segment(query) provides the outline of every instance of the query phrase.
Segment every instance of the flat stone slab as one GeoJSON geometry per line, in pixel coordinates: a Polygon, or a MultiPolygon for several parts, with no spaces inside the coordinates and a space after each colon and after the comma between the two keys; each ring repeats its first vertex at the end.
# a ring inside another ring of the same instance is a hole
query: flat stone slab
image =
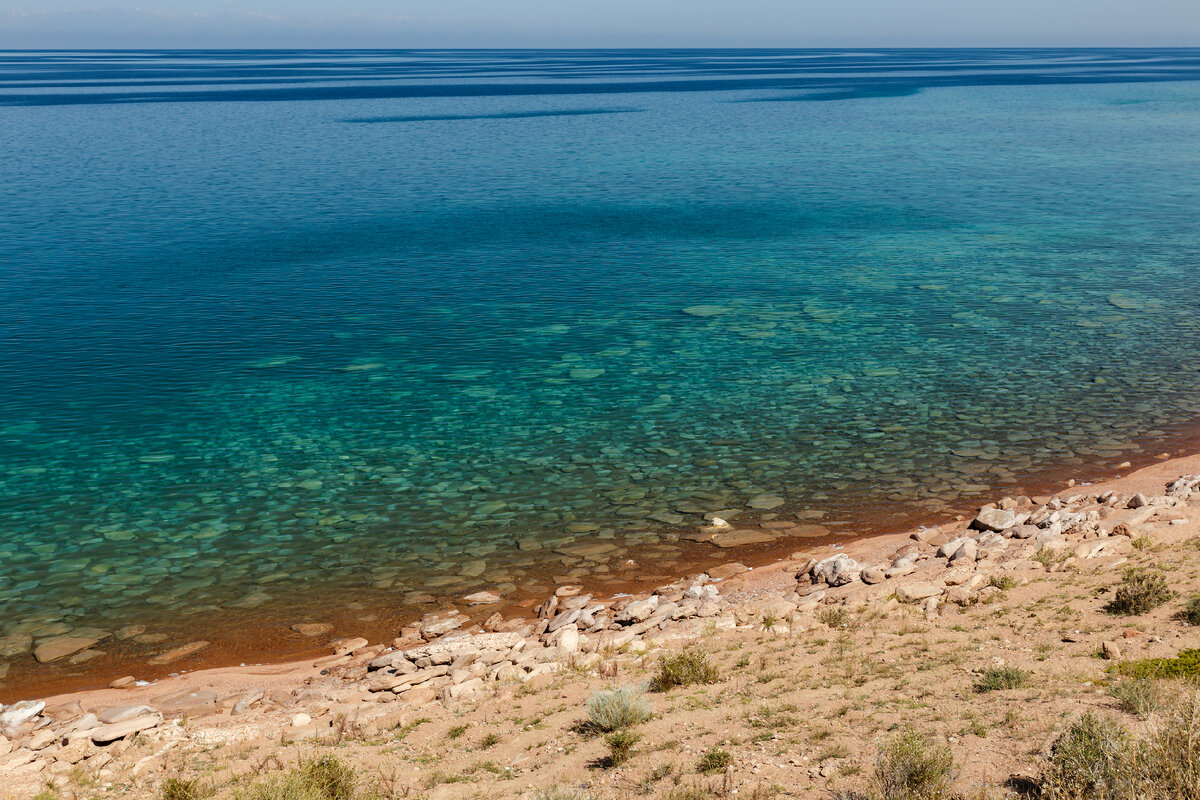
{"type": "Polygon", "coordinates": [[[773,542],[775,537],[764,531],[743,529],[728,531],[723,531],[712,535],[708,540],[712,544],[722,548],[727,548],[753,544],[759,544],[773,542]]]}
{"type": "Polygon", "coordinates": [[[781,497],[767,494],[752,497],[747,503],[747,507],[758,510],[770,510],[781,506],[785,503],[785,499],[781,497]]]}
{"type": "Polygon", "coordinates": [[[127,721],[135,718],[156,713],[156,709],[146,705],[127,705],[107,709],[97,714],[97,719],[104,724],[114,724],[127,721]]]}
{"type": "Polygon", "coordinates": [[[798,538],[816,538],[831,535],[830,529],[824,526],[816,524],[801,524],[792,526],[783,531],[788,536],[798,538]]]}
{"type": "Polygon", "coordinates": [[[521,634],[514,632],[505,633],[484,633],[471,636],[461,636],[443,641],[436,641],[405,652],[406,657],[410,659],[447,653],[457,653],[470,651],[509,650],[522,640],[521,634]]]}
{"type": "Polygon", "coordinates": [[[748,571],[749,568],[739,562],[731,562],[714,567],[708,571],[709,576],[714,579],[726,579],[742,573],[748,571]]]}
{"type": "Polygon", "coordinates": [[[209,646],[211,643],[207,641],[195,641],[168,650],[148,660],[149,665],[165,665],[181,659],[193,654],[209,646]]]}
{"type": "Polygon", "coordinates": [[[585,558],[609,553],[619,548],[615,543],[608,541],[594,541],[563,547],[555,548],[554,552],[565,555],[571,555],[585,558]]]}
{"type": "Polygon", "coordinates": [[[216,704],[216,692],[204,690],[185,690],[155,698],[154,702],[157,708],[166,712],[184,712],[194,709],[210,707],[216,704]]]}
{"type": "Polygon", "coordinates": [[[161,723],[163,717],[158,714],[149,714],[124,721],[95,728],[87,732],[88,737],[96,744],[106,744],[154,727],[161,723]]]}
{"type": "Polygon", "coordinates": [[[895,591],[897,599],[901,602],[908,603],[916,602],[920,600],[941,595],[943,591],[942,587],[932,583],[926,582],[914,582],[898,586],[895,591]]]}
{"type": "Polygon", "coordinates": [[[98,642],[97,638],[66,636],[59,636],[45,641],[35,647],[33,653],[36,660],[40,663],[49,663],[87,649],[98,642]]]}

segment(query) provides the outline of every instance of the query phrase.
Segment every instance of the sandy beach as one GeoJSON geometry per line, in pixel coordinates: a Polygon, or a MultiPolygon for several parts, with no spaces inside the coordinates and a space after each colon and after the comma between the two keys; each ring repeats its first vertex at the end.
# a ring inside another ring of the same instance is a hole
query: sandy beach
{"type": "MultiPolygon", "coordinates": [[[[756,791],[804,798],[865,775],[877,739],[909,722],[950,743],[959,764],[958,786],[999,791],[1012,775],[1033,774],[1053,734],[1083,708],[1109,708],[1107,661],[1171,655],[1200,641],[1167,607],[1128,620],[1103,613],[1103,598],[1128,565],[1161,567],[1180,600],[1200,591],[1200,550],[1184,544],[1199,536],[1200,456],[1162,457],[1147,466],[1099,483],[1077,480],[1043,496],[998,498],[981,512],[837,544],[796,541],[793,553],[742,558],[739,549],[724,550],[725,562],[650,590],[601,596],[585,583],[562,585],[555,594],[483,619],[468,606],[427,615],[384,640],[315,638],[309,657],[271,665],[206,668],[150,680],[138,669],[111,688],[41,694],[3,710],[8,736],[0,762],[28,791],[48,781],[66,794],[86,785],[119,786],[133,796],[153,796],[167,777],[195,778],[224,793],[263,772],[329,751],[352,764],[366,782],[392,769],[391,788],[449,798],[476,796],[484,783],[490,796],[522,795],[528,788],[567,784],[620,794],[639,771],[692,760],[705,748],[720,747],[733,754],[721,780],[756,791]],[[634,766],[614,771],[597,768],[599,742],[576,729],[588,695],[613,683],[644,683],[661,655],[687,645],[700,646],[720,667],[721,681],[699,691],[652,697],[655,711],[634,766]],[[977,694],[970,689],[980,670],[1013,663],[1036,677],[1024,691],[977,694]]],[[[696,539],[742,529],[718,525],[696,532],[696,539]]],[[[680,780],[707,785],[703,774],[680,780]]]]}

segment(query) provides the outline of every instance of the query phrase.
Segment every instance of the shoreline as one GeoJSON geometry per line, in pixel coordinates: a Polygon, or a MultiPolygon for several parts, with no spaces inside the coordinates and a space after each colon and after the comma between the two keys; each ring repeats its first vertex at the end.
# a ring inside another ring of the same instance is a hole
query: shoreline
{"type": "MultiPolygon", "coordinates": [[[[57,693],[0,709],[6,739],[0,740],[0,768],[43,785],[65,786],[83,774],[116,785],[149,789],[189,758],[184,752],[210,752],[214,744],[252,742],[268,758],[302,757],[316,746],[359,740],[369,744],[388,731],[403,731],[439,715],[449,721],[469,719],[476,707],[487,721],[514,699],[533,694],[536,703],[557,705],[560,687],[579,682],[596,688],[620,674],[644,674],[655,659],[654,648],[674,648],[723,637],[728,645],[708,651],[734,652],[753,640],[770,651],[799,657],[827,645],[829,629],[899,638],[920,631],[962,636],[974,631],[1014,655],[1035,650],[1008,639],[1036,635],[1043,640],[1080,643],[1073,658],[1096,659],[1101,636],[1108,636],[1104,648],[1162,655],[1187,644],[1137,630],[1085,629],[1059,615],[1027,624],[1003,617],[1007,589],[1017,591],[1028,619],[1031,590],[1058,607],[1063,587],[1096,605],[1102,602],[1097,589],[1078,594],[1080,577],[1110,581],[1124,566],[1185,540],[1200,541],[1200,453],[1151,464],[1117,478],[1085,485],[1072,481],[1053,495],[999,497],[972,515],[910,530],[857,539],[833,549],[821,545],[752,569],[739,561],[632,596],[593,600],[580,585],[559,587],[530,616],[492,620],[481,628],[458,614],[430,614],[389,643],[358,638],[331,642],[321,657],[288,663],[195,670],[138,686],[130,679],[114,687],[57,693]],[[849,629],[838,620],[858,619],[849,629]]],[[[253,760],[217,770],[225,781],[258,774],[253,760]]],[[[889,661],[887,645],[872,656],[882,666],[889,661]]],[[[921,635],[917,657],[931,641],[921,635]]]]}
{"type": "MultiPolygon", "coordinates": [[[[288,614],[268,608],[262,613],[229,613],[223,626],[214,626],[189,639],[167,643],[158,652],[186,649],[191,644],[206,642],[204,647],[166,663],[153,664],[145,653],[114,658],[74,672],[64,672],[53,664],[39,664],[26,654],[29,663],[18,664],[0,684],[0,705],[35,696],[71,694],[104,689],[111,681],[130,675],[152,682],[177,675],[193,675],[229,668],[270,668],[300,665],[327,652],[329,640],[363,637],[371,641],[386,641],[427,614],[454,607],[477,625],[495,613],[530,618],[546,593],[535,588],[520,588],[493,604],[470,606],[454,595],[437,597],[412,609],[393,594],[375,604],[358,603],[332,607],[317,620],[304,613],[288,614]],[[309,623],[330,627],[316,636],[298,635],[292,627],[309,623]]],[[[839,547],[845,552],[857,551],[867,542],[906,535],[917,527],[949,525],[1000,494],[1034,496],[1059,494],[1074,486],[1105,484],[1129,479],[1150,468],[1200,458],[1200,419],[1180,425],[1176,436],[1135,443],[1142,451],[1118,464],[1091,465],[1061,464],[1046,467],[1020,486],[992,487],[989,491],[934,511],[917,502],[896,512],[895,504],[887,506],[894,513],[884,522],[875,508],[874,524],[825,517],[855,517],[835,506],[821,518],[791,521],[852,527],[858,532],[846,536],[831,529],[826,535],[778,536],[771,542],[722,548],[703,541],[687,542],[687,529],[671,528],[662,539],[683,549],[683,556],[670,573],[600,578],[598,573],[580,576],[555,575],[553,565],[538,577],[551,588],[565,584],[581,585],[585,592],[608,597],[642,594],[662,585],[734,560],[760,571],[798,551],[839,547]]],[[[794,517],[796,510],[783,506],[778,513],[746,513],[731,528],[755,530],[782,517],[794,517]]],[[[638,553],[654,545],[645,545],[628,553],[631,561],[638,562],[638,553]]]]}

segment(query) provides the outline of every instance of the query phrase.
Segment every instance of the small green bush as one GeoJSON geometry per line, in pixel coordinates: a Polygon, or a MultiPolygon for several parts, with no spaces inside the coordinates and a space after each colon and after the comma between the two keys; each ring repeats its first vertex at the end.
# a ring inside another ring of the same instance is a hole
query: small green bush
{"type": "Polygon", "coordinates": [[[1143,718],[1148,717],[1161,706],[1158,685],[1152,680],[1141,678],[1132,678],[1123,680],[1109,688],[1109,694],[1115,699],[1122,710],[1143,718]]]}
{"type": "Polygon", "coordinates": [[[850,616],[844,609],[837,607],[827,606],[818,613],[818,621],[832,629],[841,630],[848,629],[853,625],[850,616]]]}
{"type": "Polygon", "coordinates": [[[1052,745],[1049,762],[1040,779],[1042,798],[1124,797],[1130,787],[1129,754],[1133,752],[1133,742],[1124,726],[1112,720],[1097,716],[1089,712],[1069,727],[1052,745]]]}
{"type": "Polygon", "coordinates": [[[1200,691],[1185,688],[1145,733],[1135,736],[1119,723],[1087,713],[1057,739],[1039,782],[1039,800],[1195,800],[1200,797],[1200,691]]]}
{"type": "Polygon", "coordinates": [[[988,586],[996,588],[1002,591],[1006,591],[1016,587],[1017,581],[1013,576],[1005,574],[993,574],[989,579],[988,586]]]}
{"type": "Polygon", "coordinates": [[[1179,613],[1179,618],[1188,624],[1194,626],[1200,626],[1200,596],[1193,596],[1179,613]]]}
{"type": "Polygon", "coordinates": [[[696,684],[711,684],[719,681],[719,670],[715,665],[711,664],[706,654],[698,648],[689,647],[675,655],[660,657],[658,664],[658,672],[651,680],[650,687],[652,691],[665,692],[676,687],[684,687],[696,684]]]}
{"type": "Polygon", "coordinates": [[[593,795],[586,791],[572,787],[563,787],[559,786],[543,790],[533,796],[533,800],[592,800],[593,795]]]}
{"type": "Polygon", "coordinates": [[[631,685],[597,692],[588,699],[587,708],[591,725],[599,731],[610,732],[640,724],[649,720],[652,715],[650,703],[644,696],[642,691],[631,685]]]}
{"type": "Polygon", "coordinates": [[[1200,676],[1200,649],[1184,649],[1174,658],[1159,658],[1145,659],[1129,662],[1118,667],[1120,673],[1133,678],[1192,678],[1200,676]]]}
{"type": "Polygon", "coordinates": [[[907,730],[882,746],[877,762],[875,772],[875,785],[879,796],[885,800],[938,800],[946,796],[954,776],[953,754],[948,746],[937,744],[913,730],[907,730]]]}
{"type": "Polygon", "coordinates": [[[175,778],[169,778],[163,782],[160,791],[160,800],[197,800],[204,796],[198,780],[186,780],[175,778]]]}
{"type": "Polygon", "coordinates": [[[641,736],[626,730],[621,730],[609,734],[604,738],[609,750],[608,767],[618,767],[625,763],[632,757],[636,743],[640,740],[641,736]]]}
{"type": "Polygon", "coordinates": [[[732,754],[727,751],[713,747],[708,750],[700,757],[697,768],[699,772],[706,774],[711,774],[723,772],[732,764],[733,759],[732,754]]]}
{"type": "Polygon", "coordinates": [[[236,791],[234,797],[238,800],[354,800],[357,794],[356,777],[352,769],[333,756],[326,756],[321,758],[301,762],[297,767],[282,775],[249,785],[236,791]]]}
{"type": "Polygon", "coordinates": [[[1127,571],[1123,582],[1117,589],[1113,599],[1104,607],[1108,613],[1118,615],[1134,615],[1147,613],[1169,601],[1174,595],[1168,586],[1165,577],[1159,572],[1132,569],[1127,571]]]}
{"type": "Polygon", "coordinates": [[[1030,673],[1020,668],[1009,666],[987,668],[982,674],[975,686],[976,693],[986,693],[992,691],[1014,689],[1026,686],[1031,678],[1030,673]]]}

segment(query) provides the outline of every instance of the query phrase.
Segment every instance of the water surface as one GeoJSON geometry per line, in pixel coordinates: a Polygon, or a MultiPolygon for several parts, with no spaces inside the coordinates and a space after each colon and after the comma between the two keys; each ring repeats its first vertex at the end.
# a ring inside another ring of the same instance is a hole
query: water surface
{"type": "Polygon", "coordinates": [[[113,52],[0,54],[0,632],[46,636],[81,626],[148,624],[191,636],[228,614],[262,608],[282,624],[371,595],[411,604],[497,586],[508,593],[552,575],[621,574],[625,557],[646,558],[666,572],[685,555],[671,536],[764,493],[787,500],[775,513],[822,510],[836,532],[1026,483],[1047,469],[1100,469],[1146,453],[1200,413],[1199,51],[1184,50],[952,51],[575,51],[113,52]]]}

